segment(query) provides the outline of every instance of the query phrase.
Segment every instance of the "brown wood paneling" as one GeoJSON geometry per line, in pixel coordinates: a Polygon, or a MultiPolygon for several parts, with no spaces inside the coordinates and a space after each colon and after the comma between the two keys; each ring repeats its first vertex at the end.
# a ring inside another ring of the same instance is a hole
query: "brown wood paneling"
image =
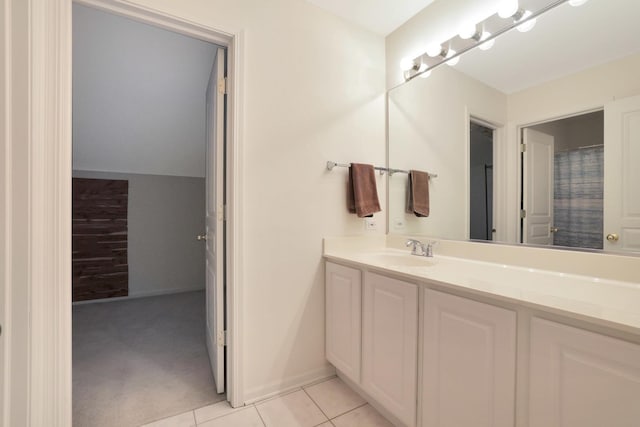
{"type": "Polygon", "coordinates": [[[72,259],[73,301],[107,298],[128,295],[127,215],[128,201],[128,181],[99,179],[73,178],[72,239],[72,259]]]}

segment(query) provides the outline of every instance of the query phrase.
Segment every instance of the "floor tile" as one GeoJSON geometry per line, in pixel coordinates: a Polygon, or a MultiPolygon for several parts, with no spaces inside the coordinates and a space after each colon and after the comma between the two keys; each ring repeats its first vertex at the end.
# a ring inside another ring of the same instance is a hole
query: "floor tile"
{"type": "Polygon", "coordinates": [[[195,414],[195,419],[198,424],[202,423],[206,421],[226,415],[235,412],[239,410],[246,409],[246,407],[232,408],[228,402],[224,401],[196,409],[194,412],[195,414]]]}
{"type": "Polygon", "coordinates": [[[326,422],[316,427],[334,427],[334,425],[329,421],[326,422]]]}
{"type": "Polygon", "coordinates": [[[193,411],[190,411],[174,416],[166,418],[147,424],[141,427],[192,427],[196,425],[193,411]]]}
{"type": "Polygon", "coordinates": [[[198,427],[265,427],[255,407],[253,406],[249,406],[224,416],[207,421],[198,425],[198,427]]]}
{"type": "Polygon", "coordinates": [[[257,404],[256,407],[267,427],[314,427],[328,420],[327,418],[305,392],[301,390],[296,392],[257,404]]]}
{"type": "Polygon", "coordinates": [[[331,419],[365,404],[365,400],[351,389],[342,381],[338,378],[333,379],[304,388],[311,398],[320,408],[327,417],[331,419]]]}
{"type": "Polygon", "coordinates": [[[367,404],[332,420],[333,424],[337,427],[395,427],[390,422],[377,412],[374,408],[367,404]]]}

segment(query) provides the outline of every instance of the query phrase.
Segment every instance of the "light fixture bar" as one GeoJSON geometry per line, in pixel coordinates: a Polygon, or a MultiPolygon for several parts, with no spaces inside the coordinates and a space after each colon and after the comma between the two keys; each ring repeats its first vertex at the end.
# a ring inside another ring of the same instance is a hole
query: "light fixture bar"
{"type": "MultiPolygon", "coordinates": [[[[441,56],[431,57],[425,53],[413,59],[413,64],[417,64],[411,69],[404,72],[405,82],[409,81],[417,77],[426,72],[430,72],[435,68],[453,59],[458,58],[463,54],[479,46],[495,39],[499,36],[528,22],[534,20],[545,13],[571,0],[555,0],[540,8],[524,19],[517,21],[512,18],[512,23],[492,31],[490,36],[485,39],[477,40],[475,37],[470,39],[472,43],[467,46],[455,49],[456,53],[445,58],[441,56]]],[[[481,29],[489,21],[497,18],[497,14],[493,14],[485,20],[477,24],[481,29]]],[[[455,39],[459,38],[457,35],[439,45],[450,47],[455,39]]],[[[504,19],[498,18],[502,22],[504,19]]]]}

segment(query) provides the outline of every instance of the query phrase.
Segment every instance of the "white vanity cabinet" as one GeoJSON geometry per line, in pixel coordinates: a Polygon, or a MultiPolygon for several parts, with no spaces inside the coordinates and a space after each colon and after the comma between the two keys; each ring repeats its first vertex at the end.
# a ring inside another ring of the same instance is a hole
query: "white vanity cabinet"
{"type": "Polygon", "coordinates": [[[414,426],[416,422],[418,323],[418,289],[417,285],[372,273],[366,271],[363,292],[363,321],[362,386],[366,393],[372,397],[407,426],[414,426]]]}
{"type": "Polygon", "coordinates": [[[531,322],[529,388],[528,399],[529,427],[635,427],[640,426],[640,345],[535,317],[531,322]]]}
{"type": "Polygon", "coordinates": [[[361,274],[360,270],[328,262],[326,262],[326,354],[327,360],[352,381],[359,383],[361,370],[361,302],[362,298],[361,289],[361,274]]]}
{"type": "Polygon", "coordinates": [[[425,289],[423,302],[422,395],[421,403],[422,427],[458,427],[463,426],[486,427],[510,427],[514,426],[515,406],[516,339],[516,313],[510,310],[433,290],[425,289]]]}

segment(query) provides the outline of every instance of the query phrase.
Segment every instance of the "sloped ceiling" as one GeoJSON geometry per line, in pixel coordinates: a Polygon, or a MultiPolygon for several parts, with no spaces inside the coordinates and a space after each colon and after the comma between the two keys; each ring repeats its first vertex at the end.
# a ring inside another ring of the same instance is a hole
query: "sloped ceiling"
{"type": "Polygon", "coordinates": [[[205,176],[205,93],[216,50],[215,45],[80,5],[73,4],[73,169],[184,176],[205,176]]]}

